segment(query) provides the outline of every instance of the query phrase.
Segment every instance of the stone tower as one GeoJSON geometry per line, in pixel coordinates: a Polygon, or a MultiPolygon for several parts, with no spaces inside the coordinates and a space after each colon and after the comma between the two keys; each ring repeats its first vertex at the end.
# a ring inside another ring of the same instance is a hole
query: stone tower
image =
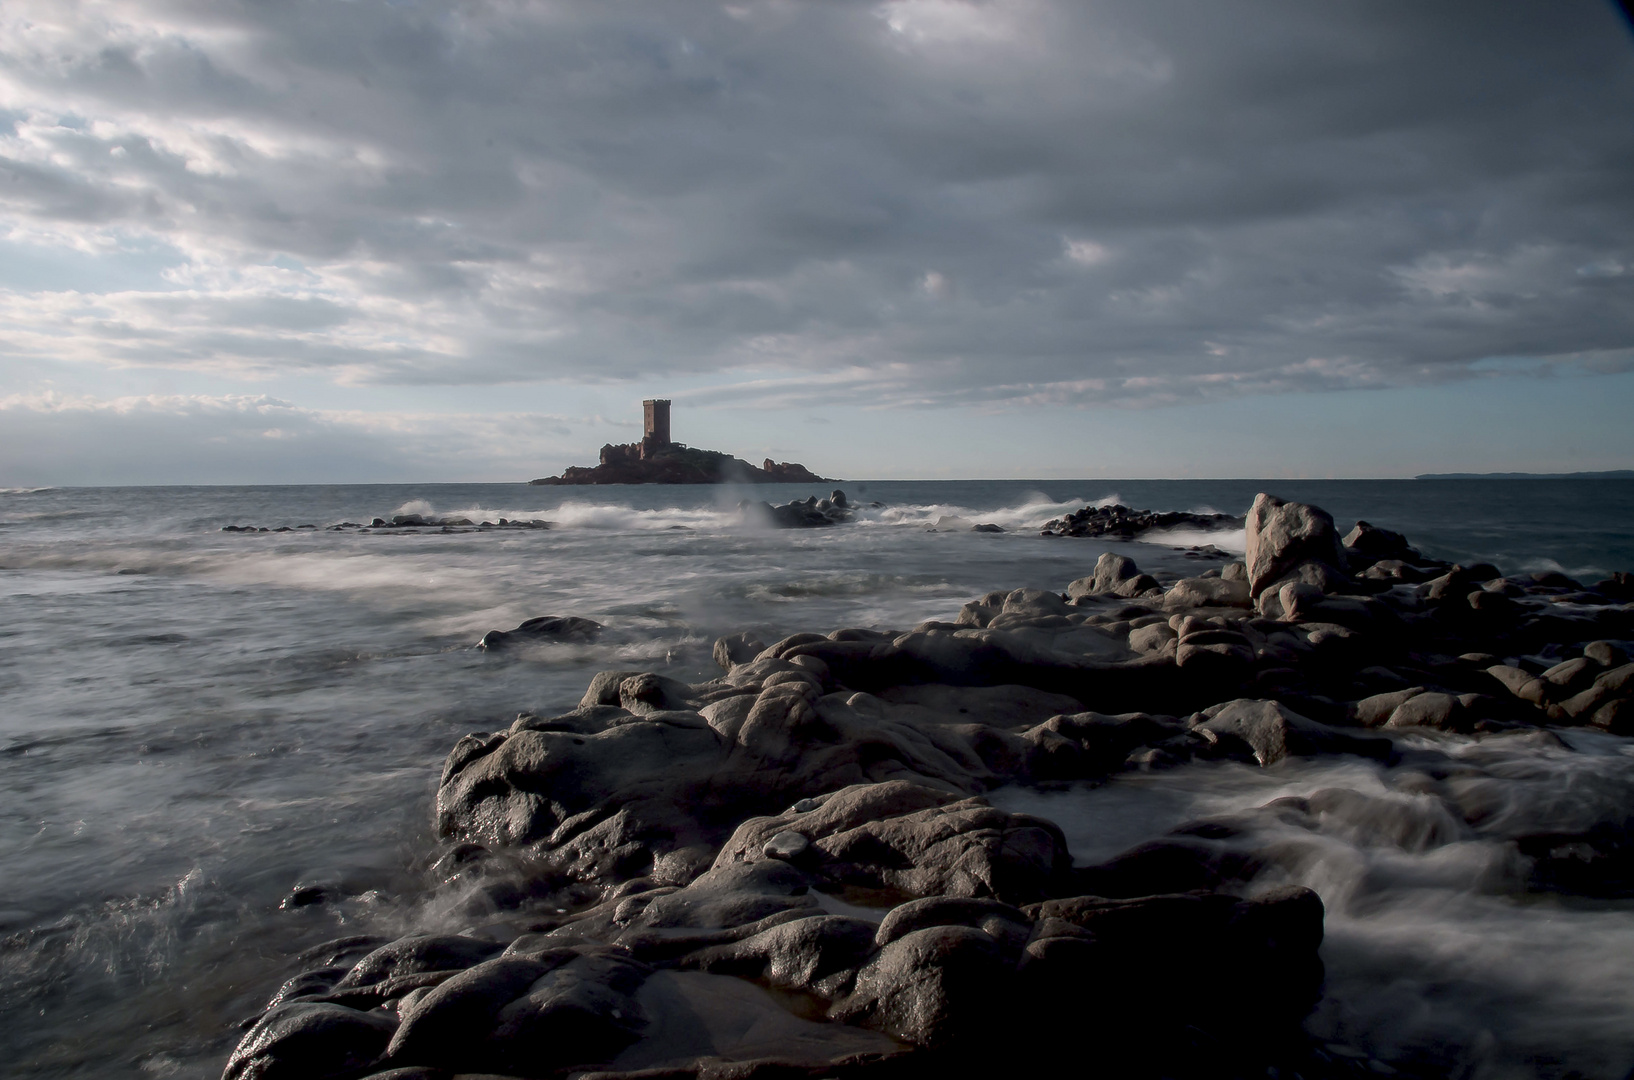
{"type": "Polygon", "coordinates": [[[670,409],[671,401],[667,399],[645,399],[643,403],[644,430],[641,445],[641,457],[644,459],[656,451],[671,446],[670,427],[670,409]]]}

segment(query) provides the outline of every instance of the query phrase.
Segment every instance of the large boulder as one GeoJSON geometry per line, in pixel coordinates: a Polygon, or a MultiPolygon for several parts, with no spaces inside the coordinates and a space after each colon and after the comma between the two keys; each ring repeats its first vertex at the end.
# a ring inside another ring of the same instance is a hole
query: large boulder
{"type": "Polygon", "coordinates": [[[1331,515],[1318,507],[1285,501],[1261,492],[1256,497],[1247,517],[1245,563],[1250,593],[1257,598],[1269,587],[1295,572],[1301,564],[1312,562],[1328,567],[1341,576],[1347,564],[1343,546],[1331,515]]]}

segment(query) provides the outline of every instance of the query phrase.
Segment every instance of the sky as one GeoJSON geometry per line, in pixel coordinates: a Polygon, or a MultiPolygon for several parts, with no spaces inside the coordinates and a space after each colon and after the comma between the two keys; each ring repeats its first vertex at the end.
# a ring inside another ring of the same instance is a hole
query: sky
{"type": "Polygon", "coordinates": [[[1569,471],[1634,468],[1634,32],[1605,0],[1332,0],[731,0],[437,0],[6,0],[0,7],[0,485],[511,481],[592,463],[601,444],[639,439],[642,398],[670,397],[678,441],[854,478],[1383,477],[1454,471],[1569,471]]]}

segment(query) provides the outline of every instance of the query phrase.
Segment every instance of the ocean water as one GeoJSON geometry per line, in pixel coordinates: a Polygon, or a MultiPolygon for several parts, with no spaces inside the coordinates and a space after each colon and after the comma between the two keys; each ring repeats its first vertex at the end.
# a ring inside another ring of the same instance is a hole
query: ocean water
{"type": "MultiPolygon", "coordinates": [[[[710,676],[709,645],[719,633],[749,629],[766,637],[846,626],[906,629],[994,588],[1063,588],[1108,549],[1129,554],[1147,571],[1194,572],[1176,544],[1241,549],[1242,534],[1178,535],[1132,545],[1039,537],[1039,524],[1088,503],[1113,500],[1148,509],[1244,511],[1259,489],[1404,532],[1430,556],[1494,562],[1507,572],[1558,569],[1588,581],[1634,565],[1634,482],[1624,481],[880,481],[840,484],[860,507],[856,522],[826,530],[758,531],[739,521],[737,500],[827,494],[813,489],[593,488],[463,485],[0,490],[0,1057],[7,1075],[34,1077],[216,1077],[240,1030],[306,946],[344,934],[459,928],[464,917],[429,878],[431,804],[441,758],[463,732],[505,727],[517,712],[571,708],[595,670],[642,667],[693,679],[710,676]],[[484,653],[471,647],[482,633],[540,615],[579,615],[606,624],[601,641],[484,653]],[[555,521],[552,530],[360,533],[323,527],[400,513],[555,521]],[[327,885],[337,901],[285,911],[278,904],[300,882],[327,885]],[[1001,535],[930,527],[944,517],[1003,526],[1001,535]],[[222,533],[223,525],[319,526],[291,533],[222,533]]],[[[1634,963],[1634,904],[1537,900],[1504,885],[1515,873],[1512,831],[1470,831],[1431,846],[1336,823],[1302,839],[1310,854],[1283,872],[1318,889],[1329,903],[1329,996],[1310,1023],[1324,1040],[1383,1061],[1416,1061],[1465,1076],[1623,1076],[1634,1063],[1634,963]]],[[[1271,771],[1199,766],[1062,792],[1005,791],[994,798],[1062,821],[1081,861],[1102,858],[1186,820],[1337,785],[1423,811],[1389,771],[1352,764],[1292,762],[1271,771]]],[[[1629,741],[1604,738],[1555,749],[1453,740],[1436,752],[1468,756],[1496,775],[1515,822],[1545,821],[1574,799],[1603,817],[1629,805],[1629,741]]]]}

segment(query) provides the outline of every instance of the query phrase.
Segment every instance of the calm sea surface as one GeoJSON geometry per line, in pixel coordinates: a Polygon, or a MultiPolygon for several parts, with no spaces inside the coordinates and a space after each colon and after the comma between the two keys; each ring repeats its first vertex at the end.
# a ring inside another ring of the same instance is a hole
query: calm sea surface
{"type": "MultiPolygon", "coordinates": [[[[709,644],[722,632],[754,628],[766,637],[847,626],[906,629],[996,587],[1063,588],[1110,548],[1153,570],[1194,568],[1171,545],[1209,542],[1241,550],[1240,532],[1125,545],[1039,537],[1044,520],[1107,499],[1147,509],[1245,511],[1257,490],[1324,506],[1346,527],[1359,518],[1403,532],[1430,556],[1494,562],[1507,572],[1558,569],[1587,581],[1634,566],[1634,481],[880,481],[840,485],[865,508],[853,524],[824,530],[762,533],[740,524],[734,506],[745,495],[777,501],[827,492],[798,486],[727,490],[677,487],[560,488],[464,485],[58,489],[0,491],[0,1057],[7,1075],[34,1077],[218,1076],[238,1028],[286,975],[291,954],[328,937],[461,925],[426,875],[431,801],[442,757],[463,732],[505,727],[517,712],[571,708],[593,671],[632,666],[706,678],[709,644]],[[471,647],[483,632],[546,614],[585,616],[607,625],[602,641],[486,654],[471,647]],[[555,521],[554,529],[452,534],[332,532],[323,527],[400,513],[555,521]],[[328,883],[346,900],[287,912],[277,907],[295,883],[328,883]],[[1003,535],[927,529],[943,516],[1002,525],[1003,535]],[[222,533],[227,524],[320,528],[286,533],[222,533]]],[[[1340,843],[1321,890],[1330,903],[1330,1001],[1312,1024],[1383,1054],[1430,1038],[1456,1048],[1468,1076],[1623,1075],[1634,1060],[1634,915],[1629,904],[1555,905],[1542,915],[1486,894],[1445,866],[1352,920],[1343,904],[1365,869],[1374,885],[1403,873],[1356,840],[1340,843]],[[1415,958],[1411,970],[1376,971],[1383,939],[1415,958]],[[1386,982],[1413,1008],[1384,1008],[1375,992],[1386,982]],[[1475,1001],[1448,988],[1481,985],[1475,1001]]],[[[1359,765],[1290,763],[1280,770],[1194,769],[1067,794],[999,793],[1067,824],[1080,860],[1151,837],[1185,818],[1333,783],[1376,784],[1359,765]]],[[[1555,785],[1634,805],[1627,744],[1608,737],[1539,765],[1555,785]]]]}

